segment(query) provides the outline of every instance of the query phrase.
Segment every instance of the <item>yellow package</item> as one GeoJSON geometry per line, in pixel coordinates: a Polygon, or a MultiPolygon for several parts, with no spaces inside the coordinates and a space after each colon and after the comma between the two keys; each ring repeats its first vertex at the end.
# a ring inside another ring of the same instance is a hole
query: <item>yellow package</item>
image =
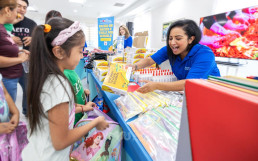
{"type": "Polygon", "coordinates": [[[126,67],[126,65],[124,64],[116,63],[112,63],[104,81],[102,86],[102,90],[105,91],[112,93],[125,95],[127,93],[130,76],[132,71],[132,67],[126,67]]]}
{"type": "Polygon", "coordinates": [[[106,76],[108,71],[109,67],[97,67],[96,70],[98,72],[96,72],[98,76],[106,76]]]}
{"type": "Polygon", "coordinates": [[[140,54],[135,54],[133,55],[133,59],[143,59],[145,55],[142,53],[138,53],[140,54]]]}
{"type": "Polygon", "coordinates": [[[144,48],[140,48],[136,50],[136,53],[146,53],[147,50],[144,48]]]}
{"type": "Polygon", "coordinates": [[[140,61],[141,60],[143,59],[133,59],[133,63],[131,64],[134,64],[140,61]]]}
{"type": "Polygon", "coordinates": [[[103,82],[105,80],[106,76],[104,76],[98,75],[97,77],[99,81],[103,82]]]}
{"type": "Polygon", "coordinates": [[[108,59],[109,63],[114,62],[121,62],[126,61],[126,57],[124,57],[120,55],[121,56],[109,56],[108,59]]]}
{"type": "Polygon", "coordinates": [[[96,68],[100,66],[108,66],[108,62],[104,60],[94,60],[93,62],[93,66],[96,68]]]}

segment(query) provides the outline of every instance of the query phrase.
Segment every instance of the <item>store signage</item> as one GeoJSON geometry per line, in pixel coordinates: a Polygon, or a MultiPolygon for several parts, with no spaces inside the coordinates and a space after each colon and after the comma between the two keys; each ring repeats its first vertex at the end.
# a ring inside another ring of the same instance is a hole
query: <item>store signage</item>
{"type": "Polygon", "coordinates": [[[102,50],[108,50],[111,45],[112,47],[113,41],[113,37],[114,21],[114,17],[106,17],[104,18],[98,18],[98,47],[102,50]]]}

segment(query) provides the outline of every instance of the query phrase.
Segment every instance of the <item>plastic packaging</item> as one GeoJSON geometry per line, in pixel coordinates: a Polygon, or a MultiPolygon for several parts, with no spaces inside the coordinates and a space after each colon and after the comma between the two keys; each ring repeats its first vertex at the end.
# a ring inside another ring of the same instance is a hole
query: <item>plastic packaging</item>
{"type": "Polygon", "coordinates": [[[117,99],[114,101],[117,106],[119,109],[122,115],[125,120],[126,121],[131,118],[141,113],[142,111],[143,113],[143,109],[140,105],[139,106],[136,102],[133,97],[128,94],[129,95],[122,96],[117,99]]]}
{"type": "Polygon", "coordinates": [[[142,143],[145,148],[150,155],[153,160],[156,161],[163,160],[167,160],[174,161],[176,156],[177,142],[164,128],[157,123],[153,117],[153,115],[151,116],[150,117],[149,112],[148,112],[143,115],[137,119],[129,123],[130,126],[137,136],[142,143]]]}
{"type": "Polygon", "coordinates": [[[117,54],[123,54],[124,52],[124,36],[118,36],[117,39],[117,54]]]}

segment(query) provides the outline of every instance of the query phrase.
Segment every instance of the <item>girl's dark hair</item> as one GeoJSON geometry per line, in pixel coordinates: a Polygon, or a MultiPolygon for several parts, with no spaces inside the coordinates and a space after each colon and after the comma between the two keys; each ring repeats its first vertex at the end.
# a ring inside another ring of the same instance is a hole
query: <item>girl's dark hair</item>
{"type": "Polygon", "coordinates": [[[53,10],[49,11],[46,15],[45,20],[45,24],[47,24],[47,23],[50,18],[57,17],[62,17],[61,13],[60,12],[55,10],[53,10]]]}
{"type": "Polygon", "coordinates": [[[166,40],[167,48],[167,52],[169,59],[169,60],[172,65],[173,66],[176,59],[176,54],[175,56],[172,50],[169,45],[169,40],[170,32],[173,28],[178,27],[182,28],[185,32],[189,40],[193,35],[195,37],[191,44],[190,43],[187,47],[187,51],[190,51],[193,46],[199,43],[200,40],[202,35],[200,30],[198,26],[193,20],[186,19],[184,20],[179,20],[171,24],[168,30],[167,35],[167,42],[166,40]]]}
{"type": "MultiPolygon", "coordinates": [[[[50,32],[44,34],[44,26],[40,25],[35,28],[32,35],[32,39],[30,47],[30,61],[28,87],[28,111],[29,123],[31,130],[31,134],[36,130],[41,127],[41,116],[47,118],[43,110],[42,104],[40,98],[42,92],[42,88],[48,76],[52,74],[56,76],[60,76],[67,80],[63,72],[58,68],[57,63],[57,59],[54,55],[52,51],[53,47],[52,47],[51,43],[58,35],[61,31],[67,28],[73,24],[73,21],[63,18],[56,18],[50,19],[49,24],[51,28],[50,32]]],[[[60,46],[65,52],[65,54],[69,57],[71,53],[71,49],[75,46],[82,42],[84,38],[84,34],[81,29],[72,36],[68,38],[66,42],[60,46]]],[[[59,80],[61,85],[64,87],[64,85],[61,80],[57,77],[59,80]]],[[[70,85],[72,92],[74,91],[70,83],[70,85]]]]}
{"type": "Polygon", "coordinates": [[[0,10],[1,10],[6,7],[10,7],[11,11],[12,10],[17,7],[17,1],[15,0],[0,0],[0,10]]]}

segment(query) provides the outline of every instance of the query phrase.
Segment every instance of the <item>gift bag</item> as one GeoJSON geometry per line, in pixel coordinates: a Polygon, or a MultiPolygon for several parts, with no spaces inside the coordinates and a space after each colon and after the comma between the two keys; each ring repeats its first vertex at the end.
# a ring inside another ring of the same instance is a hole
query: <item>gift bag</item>
{"type": "Polygon", "coordinates": [[[3,161],[21,161],[21,153],[24,148],[28,143],[27,136],[27,128],[25,123],[24,122],[20,122],[19,124],[13,132],[9,134],[1,134],[0,137],[0,160],[3,161]]]}
{"type": "Polygon", "coordinates": [[[87,116],[83,117],[76,125],[75,127],[79,127],[84,125],[87,124],[94,119],[99,116],[104,116],[106,120],[109,124],[109,128],[105,129],[104,131],[100,131],[95,128],[94,128],[88,133],[79,141],[78,141],[72,145],[71,150],[70,157],[70,161],[120,161],[121,159],[121,153],[123,134],[122,128],[108,116],[98,109],[94,109],[94,110],[87,113],[87,116]]]}

